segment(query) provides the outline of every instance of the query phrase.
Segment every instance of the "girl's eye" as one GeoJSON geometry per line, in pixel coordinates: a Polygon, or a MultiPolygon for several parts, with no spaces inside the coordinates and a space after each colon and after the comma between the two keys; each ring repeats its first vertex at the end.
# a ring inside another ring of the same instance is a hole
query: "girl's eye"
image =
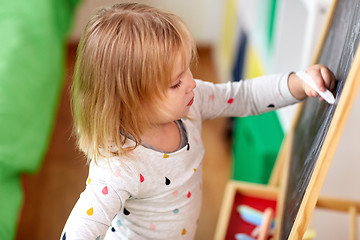
{"type": "Polygon", "coordinates": [[[175,89],[179,87],[180,87],[180,86],[182,82],[181,80],[179,81],[175,84],[170,87],[171,89],[175,89]]]}

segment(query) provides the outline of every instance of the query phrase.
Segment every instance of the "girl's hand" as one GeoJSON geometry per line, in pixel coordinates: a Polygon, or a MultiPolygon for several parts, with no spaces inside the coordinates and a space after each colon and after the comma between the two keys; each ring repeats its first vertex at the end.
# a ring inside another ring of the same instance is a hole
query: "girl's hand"
{"type": "MultiPolygon", "coordinates": [[[[316,64],[308,68],[306,72],[313,78],[316,84],[320,91],[325,91],[325,89],[332,91],[336,84],[336,80],[334,74],[325,66],[320,64],[316,64]]],[[[292,95],[296,98],[300,100],[304,99],[306,96],[313,97],[317,97],[318,93],[313,89],[301,80],[296,74],[292,73],[289,77],[288,82],[289,89],[292,95]]],[[[325,100],[321,97],[318,97],[320,101],[325,100]]]]}

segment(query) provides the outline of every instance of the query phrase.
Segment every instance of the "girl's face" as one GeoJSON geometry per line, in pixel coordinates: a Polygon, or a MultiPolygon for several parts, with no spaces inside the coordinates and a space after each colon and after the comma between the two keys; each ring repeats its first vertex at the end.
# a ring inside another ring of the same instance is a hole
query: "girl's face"
{"type": "Polygon", "coordinates": [[[176,61],[172,76],[172,82],[167,91],[164,107],[166,117],[163,119],[167,122],[178,120],[186,116],[189,112],[190,108],[194,101],[194,91],[193,91],[196,86],[192,73],[190,69],[190,57],[186,55],[187,62],[184,68],[184,66],[182,58],[180,54],[176,61]]]}

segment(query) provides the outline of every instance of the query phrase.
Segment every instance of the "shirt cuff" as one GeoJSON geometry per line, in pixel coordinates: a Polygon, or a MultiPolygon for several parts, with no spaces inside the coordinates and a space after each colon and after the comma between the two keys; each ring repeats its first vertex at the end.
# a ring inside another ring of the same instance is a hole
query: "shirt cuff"
{"type": "Polygon", "coordinates": [[[289,72],[291,73],[285,74],[283,75],[280,81],[279,87],[279,91],[282,96],[289,101],[289,104],[293,104],[302,101],[297,99],[291,94],[291,93],[289,89],[288,83],[288,79],[290,75],[293,72],[289,72]]]}

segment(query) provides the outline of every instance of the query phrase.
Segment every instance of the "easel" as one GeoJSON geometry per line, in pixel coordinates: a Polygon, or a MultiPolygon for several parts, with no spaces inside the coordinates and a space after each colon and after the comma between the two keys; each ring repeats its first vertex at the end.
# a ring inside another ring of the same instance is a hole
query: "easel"
{"type": "MultiPolygon", "coordinates": [[[[352,106],[360,86],[360,81],[355,78],[360,75],[360,48],[358,48],[349,73],[347,77],[347,81],[342,93],[330,126],[323,144],[304,196],[289,235],[288,239],[302,239],[310,221],[314,207],[346,212],[349,214],[350,222],[350,239],[355,240],[357,237],[356,218],[360,210],[360,202],[343,199],[319,196],[321,188],[324,182],[333,157],[352,106]]],[[[243,192],[247,194],[258,195],[265,197],[274,198],[278,200],[278,205],[276,215],[276,219],[277,225],[274,239],[280,239],[280,233],[283,227],[283,219],[285,196],[289,175],[290,155],[292,147],[293,136],[295,131],[295,127],[300,116],[303,105],[301,105],[292,127],[287,134],[277,160],[270,180],[269,185],[257,185],[230,181],[226,189],[215,238],[216,240],[224,239],[229,222],[229,215],[234,202],[233,199],[236,192],[243,192]]],[[[327,17],[327,24],[316,52],[314,59],[313,64],[319,60],[320,53],[325,41],[335,9],[337,2],[338,1],[334,0],[327,17]]]]}
{"type": "MultiPolygon", "coordinates": [[[[360,81],[355,77],[360,75],[360,48],[358,48],[349,73],[339,102],[323,144],[310,180],[294,223],[290,232],[289,239],[301,239],[305,232],[315,206],[333,210],[338,210],[348,212],[350,216],[350,239],[356,239],[356,214],[360,211],[359,202],[347,200],[324,197],[319,197],[320,191],[326,176],[346,122],[360,85],[360,81]]],[[[330,27],[331,20],[334,14],[338,2],[334,0],[328,15],[326,28],[322,36],[320,43],[314,56],[313,64],[317,63],[328,32],[330,27]]],[[[279,163],[280,167],[285,165],[285,169],[289,169],[289,161],[290,157],[288,154],[292,149],[291,143],[286,142],[292,142],[292,137],[287,137],[284,144],[290,146],[284,149],[285,153],[280,152],[280,156],[285,155],[285,163],[279,163]]],[[[282,190],[280,194],[280,209],[283,209],[284,200],[285,196],[286,186],[282,186],[282,190]]],[[[290,131],[290,135],[293,135],[298,120],[295,120],[293,127],[290,131]]],[[[288,171],[285,171],[283,183],[287,184],[288,171]]],[[[278,229],[282,230],[282,212],[278,221],[280,225],[278,229]]],[[[275,239],[280,238],[277,232],[275,239]]],[[[272,181],[279,181],[276,177],[272,181]]],[[[279,161],[284,161],[280,157],[279,161]]]]}

